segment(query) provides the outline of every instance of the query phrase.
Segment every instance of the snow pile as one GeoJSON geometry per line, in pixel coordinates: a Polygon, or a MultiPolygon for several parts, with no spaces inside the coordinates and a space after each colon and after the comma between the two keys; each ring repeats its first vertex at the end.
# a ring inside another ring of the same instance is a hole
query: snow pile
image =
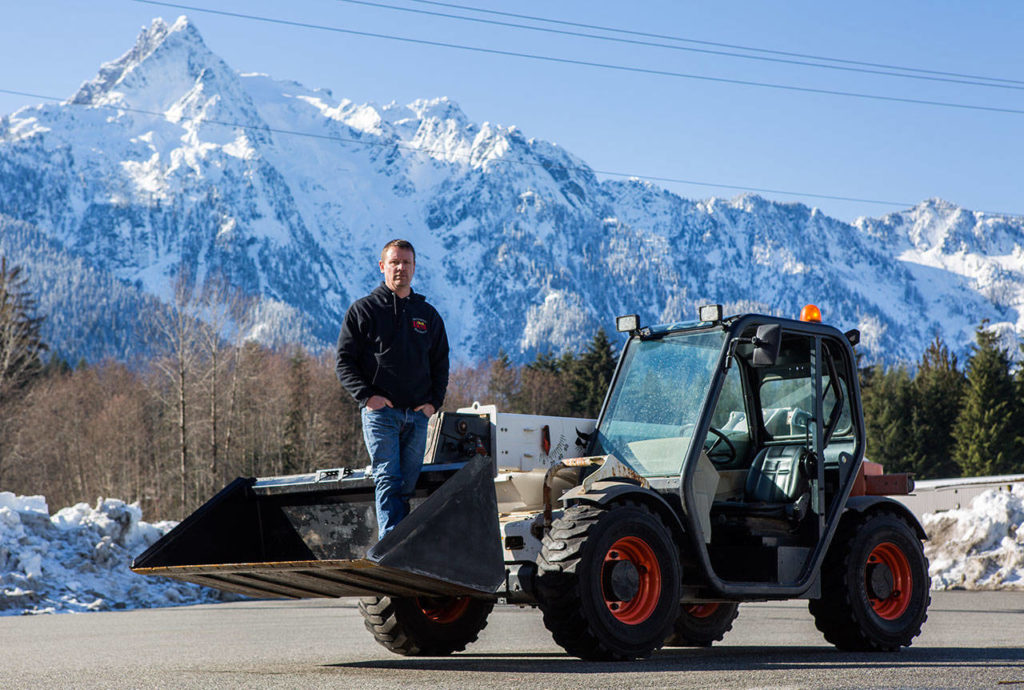
{"type": "MultiPolygon", "coordinates": [[[[171,521],[148,523],[141,520],[141,508],[116,499],[100,499],[95,507],[82,503],[61,510],[51,516],[44,496],[16,496],[9,492],[0,492],[0,615],[93,611],[207,603],[238,598],[234,595],[164,578],[137,575],[128,569],[132,560],[177,524],[171,521]]],[[[1024,589],[1024,484],[1015,484],[1011,490],[990,490],[976,497],[969,508],[924,515],[923,523],[930,539],[925,543],[933,589],[1024,589]]]]}
{"type": "Polygon", "coordinates": [[[1024,589],[1024,484],[1016,484],[1010,489],[989,490],[976,497],[968,508],[924,515],[923,523],[930,539],[925,544],[925,552],[929,559],[932,588],[936,590],[959,589],[1024,589]]]}
{"type": "Polygon", "coordinates": [[[45,498],[41,496],[24,497],[0,491],[0,615],[95,611],[214,602],[231,597],[209,589],[164,578],[141,576],[129,570],[131,560],[177,524],[167,521],[152,524],[141,521],[141,508],[115,499],[100,499],[94,509],[84,502],[64,509],[50,516],[45,498]]]}

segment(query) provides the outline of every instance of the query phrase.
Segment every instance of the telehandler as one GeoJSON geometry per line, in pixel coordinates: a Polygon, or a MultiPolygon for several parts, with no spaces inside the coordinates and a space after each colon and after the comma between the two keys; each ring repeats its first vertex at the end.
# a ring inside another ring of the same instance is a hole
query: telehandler
{"type": "Polygon", "coordinates": [[[436,416],[428,440],[428,454],[409,516],[378,543],[369,471],[338,468],[285,477],[237,479],[134,560],[132,569],[258,597],[358,597],[366,627],[385,648],[404,655],[444,655],[462,650],[477,638],[496,602],[537,606],[556,643],[572,655],[591,660],[629,660],[645,657],[664,645],[710,645],[731,629],[741,602],[806,598],[818,629],[839,649],[892,651],[911,644],[926,618],[930,584],[921,525],[902,504],[885,496],[911,493],[913,481],[907,474],[888,475],[864,458],[865,434],[853,348],[860,334],[823,325],[814,308],[797,320],[754,314],[724,317],[720,305],[708,305],[694,322],[642,327],[635,315],[617,318],[617,328],[629,335],[597,421],[504,414],[487,405],[436,416]]]}

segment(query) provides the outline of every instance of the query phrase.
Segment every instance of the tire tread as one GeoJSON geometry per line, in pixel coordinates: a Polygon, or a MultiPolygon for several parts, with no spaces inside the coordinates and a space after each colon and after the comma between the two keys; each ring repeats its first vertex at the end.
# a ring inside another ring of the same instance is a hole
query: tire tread
{"type": "MultiPolygon", "coordinates": [[[[808,607],[815,620],[815,625],[827,641],[844,651],[894,651],[911,644],[913,639],[920,634],[922,625],[927,618],[927,608],[930,603],[930,583],[926,559],[924,563],[924,575],[922,583],[925,592],[920,619],[898,635],[889,639],[883,639],[864,626],[857,614],[862,606],[854,599],[857,585],[849,582],[849,574],[860,565],[853,562],[859,556],[853,546],[857,537],[874,521],[885,520],[902,527],[906,535],[921,548],[916,535],[903,517],[889,511],[877,511],[866,515],[846,515],[837,532],[821,570],[821,597],[810,601],[808,607]]],[[[920,556],[924,560],[923,549],[920,556]]]]}

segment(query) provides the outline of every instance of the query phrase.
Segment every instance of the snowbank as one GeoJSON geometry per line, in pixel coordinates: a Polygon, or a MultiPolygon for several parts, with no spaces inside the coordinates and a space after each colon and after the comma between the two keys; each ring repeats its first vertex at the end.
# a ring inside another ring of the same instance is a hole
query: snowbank
{"type": "MultiPolygon", "coordinates": [[[[164,578],[141,576],[128,570],[132,560],[176,524],[170,521],[143,523],[139,506],[114,499],[99,499],[95,508],[83,503],[60,510],[51,516],[44,496],[16,496],[9,492],[0,492],[0,615],[94,611],[205,603],[234,599],[238,596],[164,578]]],[[[930,537],[924,548],[929,559],[933,589],[1024,589],[1024,484],[1016,484],[1012,490],[990,490],[976,497],[969,508],[924,515],[923,524],[930,537]]]]}
{"type": "Polygon", "coordinates": [[[930,538],[925,544],[925,552],[929,559],[932,588],[936,590],[959,589],[1005,589],[1024,590],[1024,484],[1015,484],[1011,490],[1002,489],[986,491],[975,498],[969,508],[924,515],[924,527],[930,538]]]}
{"type": "Polygon", "coordinates": [[[162,578],[137,575],[129,570],[131,560],[173,527],[175,523],[166,521],[151,524],[141,521],[141,508],[115,499],[100,499],[94,509],[84,502],[64,509],[50,516],[45,498],[41,496],[16,496],[9,492],[0,492],[0,615],[93,611],[214,602],[236,597],[193,585],[162,578]]]}

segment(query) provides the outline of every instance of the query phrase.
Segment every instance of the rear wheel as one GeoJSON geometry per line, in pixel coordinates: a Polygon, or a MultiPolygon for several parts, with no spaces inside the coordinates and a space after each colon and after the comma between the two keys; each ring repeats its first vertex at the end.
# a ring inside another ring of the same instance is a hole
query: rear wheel
{"type": "Polygon", "coordinates": [[[569,507],[544,538],[541,555],[538,559],[538,593],[545,624],[558,644],[571,654],[589,660],[628,660],[646,656],[663,644],[678,613],[681,575],[677,549],[670,532],[658,516],[640,504],[623,503],[605,507],[582,505],[569,507]]]}
{"type": "Polygon", "coordinates": [[[466,645],[476,640],[480,631],[486,626],[486,618],[493,608],[494,602],[467,597],[385,597],[363,598],[358,606],[367,628],[381,645],[393,652],[408,656],[441,656],[464,650],[466,645]]]}
{"type": "Polygon", "coordinates": [[[738,614],[738,603],[682,604],[671,633],[665,642],[665,646],[693,646],[706,647],[717,641],[721,641],[726,633],[731,629],[738,614]]]}
{"type": "Polygon", "coordinates": [[[911,644],[927,617],[927,608],[930,602],[928,566],[921,542],[906,521],[891,513],[878,513],[853,521],[842,527],[836,536],[822,571],[822,598],[810,601],[809,607],[818,628],[829,642],[845,651],[894,651],[911,644]]]}

